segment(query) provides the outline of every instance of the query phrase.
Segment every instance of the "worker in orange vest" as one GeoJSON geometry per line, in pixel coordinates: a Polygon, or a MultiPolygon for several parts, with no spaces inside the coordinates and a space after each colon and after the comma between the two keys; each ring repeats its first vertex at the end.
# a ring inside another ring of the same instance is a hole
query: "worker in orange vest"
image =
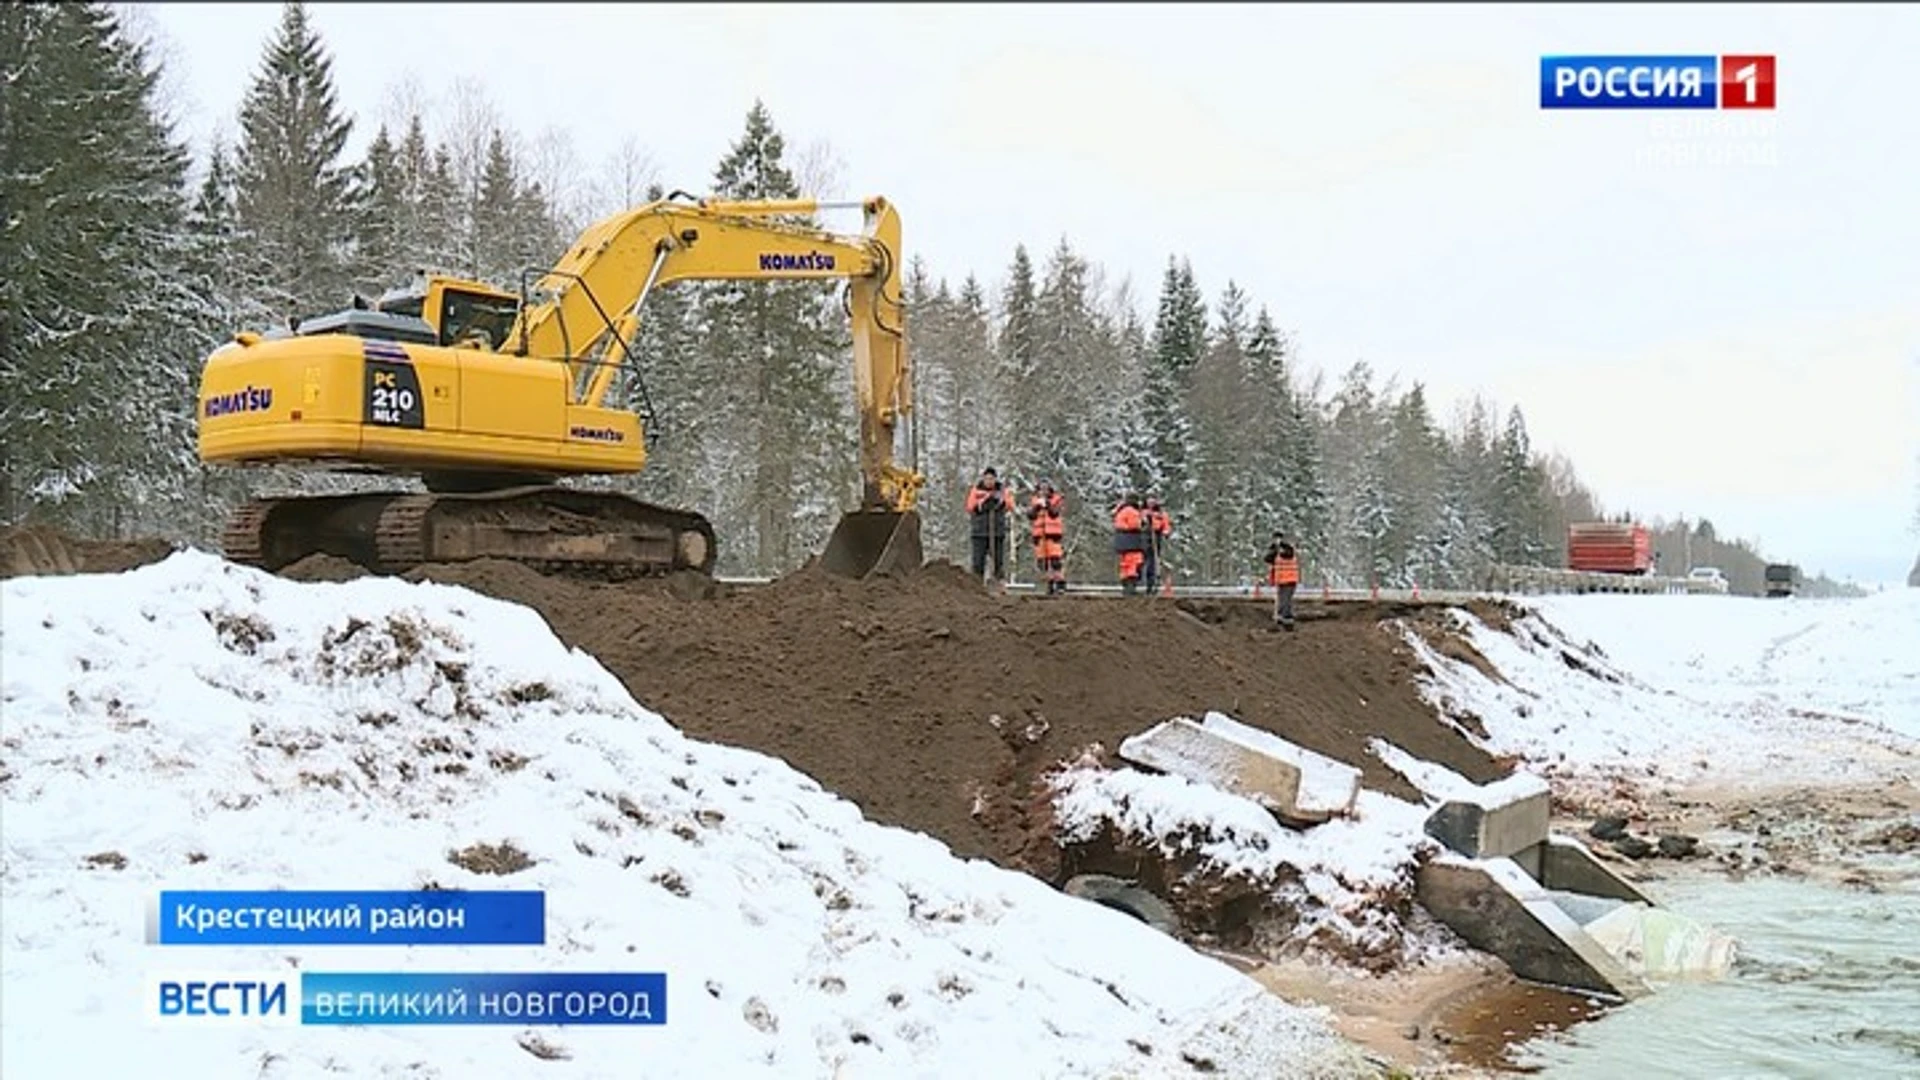
{"type": "Polygon", "coordinates": [[[1147,497],[1143,513],[1149,542],[1145,546],[1142,570],[1142,582],[1148,594],[1152,594],[1157,587],[1159,577],[1160,557],[1166,540],[1170,539],[1171,527],[1170,516],[1165,512],[1158,497],[1147,497]]]}
{"type": "Polygon", "coordinates": [[[1054,489],[1049,481],[1042,480],[1031,500],[1027,511],[1038,570],[1045,585],[1045,595],[1065,593],[1064,558],[1064,497],[1054,489]]]}
{"type": "Polygon", "coordinates": [[[1300,579],[1299,564],[1296,550],[1281,530],[1275,530],[1264,558],[1268,568],[1267,581],[1275,589],[1275,623],[1287,631],[1294,631],[1293,597],[1300,579]]]}
{"type": "Polygon", "coordinates": [[[1138,495],[1128,494],[1113,515],[1114,547],[1119,559],[1119,574],[1124,594],[1130,596],[1137,592],[1145,560],[1149,537],[1144,516],[1140,508],[1138,495]]]}

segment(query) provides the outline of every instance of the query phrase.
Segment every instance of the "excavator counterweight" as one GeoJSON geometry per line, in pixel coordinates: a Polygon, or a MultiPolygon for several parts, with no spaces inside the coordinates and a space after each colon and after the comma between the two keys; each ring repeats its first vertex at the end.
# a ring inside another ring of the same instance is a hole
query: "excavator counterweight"
{"type": "Polygon", "coordinates": [[[614,389],[638,368],[631,351],[650,292],[680,280],[842,280],[847,282],[864,498],[834,531],[821,560],[829,571],[857,578],[919,566],[923,560],[915,502],[924,477],[895,463],[896,429],[913,407],[904,323],[898,214],[884,198],[863,200],[867,230],[844,237],[794,220],[827,207],[809,200],[738,202],[688,201],[677,195],[596,222],[532,288],[518,296],[480,283],[430,274],[424,290],[297,323],[269,334],[243,332],[209,356],[201,377],[199,455],[209,464],[307,466],[330,472],[419,476],[424,490],[256,499],[236,510],[223,535],[227,556],[274,570],[316,553],[336,554],[378,571],[397,574],[424,563],[506,558],[547,572],[609,580],[683,572],[712,574],[719,548],[710,522],[693,511],[657,506],[611,490],[569,484],[571,478],[629,475],[643,470],[648,455],[638,414],[620,405],[614,389]]]}

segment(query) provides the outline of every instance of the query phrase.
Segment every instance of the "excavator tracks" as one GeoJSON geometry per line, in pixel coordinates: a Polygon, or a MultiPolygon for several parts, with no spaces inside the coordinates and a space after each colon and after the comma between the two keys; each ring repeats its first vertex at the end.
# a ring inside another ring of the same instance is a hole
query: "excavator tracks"
{"type": "Polygon", "coordinates": [[[265,566],[263,546],[267,517],[278,501],[256,499],[235,509],[229,517],[222,534],[222,550],[229,560],[248,565],[265,566]]]}
{"type": "Polygon", "coordinates": [[[717,549],[711,524],[699,514],[649,504],[617,493],[553,486],[532,486],[471,493],[383,493],[254,500],[236,510],[223,534],[223,551],[233,561],[275,571],[318,552],[345,558],[380,573],[400,574],[423,564],[499,559],[521,563],[542,573],[614,582],[691,571],[711,577],[717,549]]]}

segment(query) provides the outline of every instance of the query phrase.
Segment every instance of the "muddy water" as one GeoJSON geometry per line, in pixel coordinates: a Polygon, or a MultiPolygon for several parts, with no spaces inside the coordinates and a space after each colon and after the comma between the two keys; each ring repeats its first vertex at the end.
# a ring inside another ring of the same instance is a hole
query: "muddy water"
{"type": "Polygon", "coordinates": [[[1729,932],[1740,940],[1741,957],[1723,982],[1663,986],[1653,997],[1514,1049],[1508,1061],[1540,1076],[1553,1078],[1686,1077],[1920,1077],[1920,880],[1911,879],[1876,893],[1842,885],[1783,878],[1750,878],[1744,881],[1706,880],[1656,882],[1647,886],[1655,901],[1729,932]]]}

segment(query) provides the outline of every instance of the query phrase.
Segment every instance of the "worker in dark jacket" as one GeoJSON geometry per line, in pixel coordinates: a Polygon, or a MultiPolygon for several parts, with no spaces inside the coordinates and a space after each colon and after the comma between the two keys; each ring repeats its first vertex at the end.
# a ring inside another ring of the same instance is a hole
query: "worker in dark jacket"
{"type": "Polygon", "coordinates": [[[1267,581],[1275,589],[1275,605],[1274,616],[1276,624],[1285,630],[1292,631],[1294,627],[1293,598],[1300,579],[1299,564],[1296,550],[1281,530],[1275,530],[1264,558],[1267,568],[1267,581]]]}
{"type": "Polygon", "coordinates": [[[1010,518],[1014,511],[1014,502],[1011,492],[1000,484],[995,468],[987,467],[968,492],[966,510],[970,520],[971,558],[972,573],[984,579],[989,556],[992,564],[992,581],[1005,582],[1005,561],[1010,518]]]}
{"type": "Polygon", "coordinates": [[[1145,548],[1142,569],[1142,584],[1149,595],[1153,594],[1158,585],[1161,557],[1171,533],[1171,520],[1158,498],[1149,496],[1146,500],[1143,512],[1148,542],[1145,548]]]}

